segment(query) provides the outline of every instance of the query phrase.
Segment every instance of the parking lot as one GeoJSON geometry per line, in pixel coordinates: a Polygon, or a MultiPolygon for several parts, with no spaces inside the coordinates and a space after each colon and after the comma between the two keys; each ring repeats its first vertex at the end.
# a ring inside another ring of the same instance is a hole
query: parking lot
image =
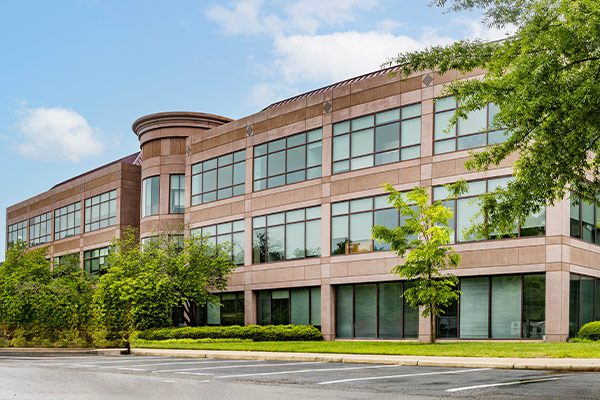
{"type": "Polygon", "coordinates": [[[526,398],[600,398],[600,373],[562,373],[545,371],[506,370],[482,368],[456,368],[422,367],[370,364],[353,364],[313,362],[261,361],[128,356],[118,357],[74,356],[70,357],[0,357],[0,399],[39,399],[174,398],[257,399],[264,400],[285,398],[302,399],[433,398],[482,398],[491,399],[526,398]]]}

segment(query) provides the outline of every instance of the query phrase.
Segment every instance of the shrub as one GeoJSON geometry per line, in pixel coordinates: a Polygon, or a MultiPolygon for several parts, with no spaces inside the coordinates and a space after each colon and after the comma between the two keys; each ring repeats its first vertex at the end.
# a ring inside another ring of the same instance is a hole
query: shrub
{"type": "Polygon", "coordinates": [[[249,339],[256,342],[269,341],[319,341],[323,339],[320,331],[315,327],[308,325],[272,325],[260,326],[256,325],[244,326],[235,326],[186,327],[180,328],[164,328],[152,329],[144,331],[139,334],[139,339],[150,340],[189,339],[202,339],[206,338],[213,339],[229,338],[240,339],[249,339]]]}
{"type": "Polygon", "coordinates": [[[600,341],[600,321],[593,321],[595,322],[590,322],[582,326],[579,331],[576,337],[578,339],[584,339],[596,341],[600,341]]]}

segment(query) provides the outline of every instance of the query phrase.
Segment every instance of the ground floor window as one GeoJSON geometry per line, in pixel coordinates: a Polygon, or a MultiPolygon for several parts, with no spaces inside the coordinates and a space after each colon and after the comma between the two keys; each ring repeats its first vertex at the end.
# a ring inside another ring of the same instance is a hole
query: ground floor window
{"type": "Polygon", "coordinates": [[[449,307],[437,320],[437,337],[444,338],[484,339],[491,338],[503,339],[534,338],[542,338],[544,334],[545,318],[545,274],[533,274],[531,275],[508,275],[485,277],[464,278],[460,279],[460,289],[461,293],[459,302],[449,307]]]}
{"type": "Polygon", "coordinates": [[[576,274],[570,274],[569,329],[569,336],[574,337],[582,326],[587,323],[593,321],[600,320],[600,279],[576,274]]]}
{"type": "Polygon", "coordinates": [[[236,292],[234,293],[223,293],[219,294],[219,303],[208,303],[203,305],[189,304],[178,310],[178,315],[174,317],[176,324],[186,324],[194,326],[221,325],[221,326],[238,325],[244,325],[244,292],[236,292]]]}
{"type": "Polygon", "coordinates": [[[419,323],[418,310],[409,306],[403,299],[402,294],[409,283],[395,282],[381,283],[345,285],[336,287],[336,337],[341,338],[418,338],[418,327],[419,323]]]}
{"type": "Polygon", "coordinates": [[[320,287],[313,287],[311,288],[300,288],[276,290],[267,290],[258,292],[258,323],[261,325],[285,325],[289,324],[300,325],[312,325],[320,328],[321,322],[321,296],[320,287]]]}

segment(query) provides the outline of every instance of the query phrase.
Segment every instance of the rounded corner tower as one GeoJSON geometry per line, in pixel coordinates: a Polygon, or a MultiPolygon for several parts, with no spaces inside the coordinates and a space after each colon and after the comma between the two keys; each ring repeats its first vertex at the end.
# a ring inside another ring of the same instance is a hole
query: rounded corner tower
{"type": "Polygon", "coordinates": [[[181,235],[184,222],[184,213],[185,207],[189,206],[189,197],[184,194],[189,192],[189,184],[185,181],[187,139],[192,136],[201,134],[205,131],[232,121],[230,118],[212,114],[196,112],[161,112],[140,117],[132,125],[132,129],[139,139],[142,157],[141,172],[141,183],[142,187],[141,200],[140,239],[146,239],[159,233],[181,235]]]}

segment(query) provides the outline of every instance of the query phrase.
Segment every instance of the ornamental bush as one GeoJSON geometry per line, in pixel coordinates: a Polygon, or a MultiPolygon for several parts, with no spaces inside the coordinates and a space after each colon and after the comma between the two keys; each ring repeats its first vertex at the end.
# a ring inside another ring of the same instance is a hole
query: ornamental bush
{"type": "Polygon", "coordinates": [[[579,331],[576,338],[579,339],[598,341],[600,340],[600,321],[593,321],[595,322],[590,322],[582,326],[579,331]]]}
{"type": "Polygon", "coordinates": [[[260,326],[256,325],[244,326],[233,325],[235,326],[184,327],[180,328],[160,328],[147,330],[140,333],[138,337],[145,340],[193,339],[202,339],[206,338],[215,339],[223,339],[227,338],[242,339],[249,339],[256,342],[269,341],[321,341],[323,338],[321,332],[313,326],[309,325],[272,325],[260,326]]]}

